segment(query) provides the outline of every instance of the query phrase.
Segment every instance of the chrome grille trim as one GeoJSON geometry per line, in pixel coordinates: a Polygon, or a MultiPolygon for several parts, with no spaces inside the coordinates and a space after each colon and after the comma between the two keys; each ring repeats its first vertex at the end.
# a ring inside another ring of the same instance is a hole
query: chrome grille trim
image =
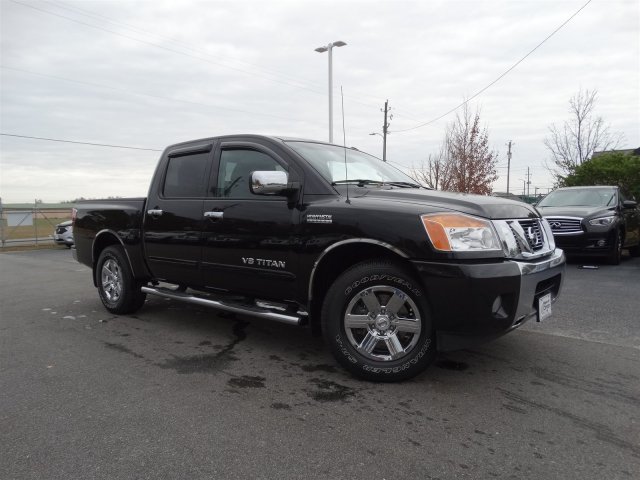
{"type": "Polygon", "coordinates": [[[533,259],[545,256],[552,252],[555,248],[555,243],[553,240],[553,236],[546,220],[538,218],[531,219],[493,220],[493,224],[498,234],[506,256],[513,259],[526,260],[533,259]]]}
{"type": "Polygon", "coordinates": [[[526,220],[519,220],[518,223],[524,231],[525,235],[525,240],[528,244],[532,251],[537,251],[543,248],[544,244],[541,226],[540,225],[540,221],[537,219],[528,219],[526,220]]]}
{"type": "Polygon", "coordinates": [[[581,223],[583,219],[579,217],[553,216],[545,217],[550,224],[554,235],[572,235],[585,233],[581,223]]]}

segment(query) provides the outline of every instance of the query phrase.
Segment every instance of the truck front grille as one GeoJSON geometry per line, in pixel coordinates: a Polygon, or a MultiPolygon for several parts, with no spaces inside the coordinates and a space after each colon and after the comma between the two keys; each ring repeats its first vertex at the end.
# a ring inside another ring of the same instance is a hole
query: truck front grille
{"type": "Polygon", "coordinates": [[[526,219],[502,220],[494,220],[493,223],[500,237],[501,242],[508,258],[521,259],[529,259],[544,256],[552,251],[551,247],[550,238],[552,235],[550,228],[543,225],[544,220],[537,218],[530,218],[526,219]]]}
{"type": "Polygon", "coordinates": [[[525,234],[525,238],[530,248],[534,251],[538,251],[542,249],[544,245],[542,230],[538,219],[532,219],[530,220],[519,220],[518,223],[522,228],[525,234]]]}

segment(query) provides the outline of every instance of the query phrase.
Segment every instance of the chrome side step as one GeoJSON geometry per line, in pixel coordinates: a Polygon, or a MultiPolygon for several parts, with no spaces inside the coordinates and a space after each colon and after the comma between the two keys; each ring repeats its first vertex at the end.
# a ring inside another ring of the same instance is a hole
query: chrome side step
{"type": "Polygon", "coordinates": [[[256,305],[248,305],[238,302],[227,301],[220,299],[210,299],[193,295],[189,293],[158,287],[142,286],[141,291],[148,294],[155,295],[171,299],[214,308],[225,311],[253,316],[259,318],[270,320],[297,326],[303,324],[303,318],[299,315],[294,315],[282,313],[278,313],[256,305]]]}

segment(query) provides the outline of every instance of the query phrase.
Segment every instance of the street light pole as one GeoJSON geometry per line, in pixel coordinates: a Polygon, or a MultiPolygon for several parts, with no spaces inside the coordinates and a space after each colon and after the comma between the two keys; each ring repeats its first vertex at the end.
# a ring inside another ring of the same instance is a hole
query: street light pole
{"type": "Polygon", "coordinates": [[[329,119],[329,142],[333,144],[333,93],[332,70],[332,51],[333,47],[341,47],[346,45],[346,43],[342,41],[336,41],[330,43],[326,46],[319,47],[314,50],[319,53],[328,52],[328,73],[329,119]]]}

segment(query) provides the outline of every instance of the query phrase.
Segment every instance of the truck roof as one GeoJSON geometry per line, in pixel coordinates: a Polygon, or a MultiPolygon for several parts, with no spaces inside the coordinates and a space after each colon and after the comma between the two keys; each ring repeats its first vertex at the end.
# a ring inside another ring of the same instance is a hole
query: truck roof
{"type": "MultiPolygon", "coordinates": [[[[241,137],[248,138],[265,139],[282,142],[291,141],[300,141],[330,145],[341,146],[343,145],[333,144],[325,141],[288,136],[253,134],[229,134],[227,135],[223,135],[189,140],[169,145],[165,149],[169,149],[199,142],[203,142],[236,138],[241,137]]],[[[350,149],[354,147],[346,147],[350,149]]]]}

